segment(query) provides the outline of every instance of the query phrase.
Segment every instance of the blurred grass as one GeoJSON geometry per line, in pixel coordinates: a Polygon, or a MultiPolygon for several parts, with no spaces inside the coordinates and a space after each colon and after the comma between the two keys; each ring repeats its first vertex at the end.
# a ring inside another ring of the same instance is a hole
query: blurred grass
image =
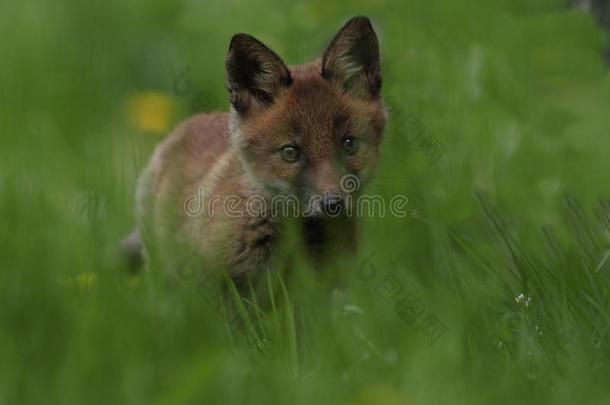
{"type": "Polygon", "coordinates": [[[495,403],[608,403],[610,308],[607,259],[610,240],[608,205],[610,78],[600,56],[609,40],[588,15],[566,9],[564,1],[383,1],[321,2],[172,1],[44,2],[30,1],[0,4],[0,99],[0,375],[0,404],[47,403],[357,403],[362,404],[495,403]],[[446,153],[432,166],[423,152],[407,147],[404,127],[390,126],[378,179],[369,192],[407,195],[420,217],[366,219],[361,253],[336,269],[347,285],[346,310],[331,299],[330,287],[302,261],[277,263],[265,284],[270,302],[242,302],[249,329],[221,319],[209,291],[191,276],[165,281],[158,273],[131,279],[117,260],[117,243],[133,224],[133,186],[155,143],[162,139],[163,129],[196,110],[227,109],[223,64],[231,34],[248,31],[270,45],[291,64],[314,58],[345,19],[356,14],[370,15],[379,26],[384,64],[384,91],[446,148],[446,153]],[[410,320],[406,297],[439,319],[447,329],[429,345],[429,330],[410,320]],[[292,273],[284,290],[276,271],[289,266],[292,273]]]}

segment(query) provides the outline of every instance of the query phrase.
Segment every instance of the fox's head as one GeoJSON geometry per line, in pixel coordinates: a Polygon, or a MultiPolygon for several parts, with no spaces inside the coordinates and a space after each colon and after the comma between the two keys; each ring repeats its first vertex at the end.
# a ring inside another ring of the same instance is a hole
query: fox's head
{"type": "Polygon", "coordinates": [[[246,34],[237,34],[232,38],[226,62],[232,114],[232,140],[239,150],[249,175],[265,190],[274,195],[294,195],[300,200],[301,206],[315,214],[337,214],[350,199],[347,194],[355,193],[370,177],[377,164],[386,117],[380,94],[381,80],[378,39],[367,17],[356,17],[347,22],[332,40],[321,58],[311,63],[291,68],[287,67],[277,54],[256,39],[246,34]]]}

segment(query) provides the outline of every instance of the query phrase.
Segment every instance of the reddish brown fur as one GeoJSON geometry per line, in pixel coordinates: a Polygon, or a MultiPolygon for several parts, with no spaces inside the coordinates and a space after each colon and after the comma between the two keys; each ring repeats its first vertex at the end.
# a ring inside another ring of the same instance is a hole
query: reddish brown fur
{"type": "Polygon", "coordinates": [[[245,120],[241,126],[243,134],[252,134],[243,140],[242,148],[256,175],[264,179],[278,179],[293,180],[299,167],[295,165],[287,165],[277,157],[268,160],[269,151],[277,150],[284,144],[299,138],[311,166],[312,192],[321,192],[338,188],[341,175],[349,173],[360,174],[366,169],[371,170],[375,168],[385,120],[385,114],[382,103],[378,99],[366,100],[355,99],[346,95],[320,76],[320,61],[313,63],[293,68],[291,72],[293,79],[293,85],[278,96],[274,105],[245,120]],[[370,149],[365,157],[347,158],[343,170],[337,171],[326,166],[335,163],[335,155],[340,141],[345,134],[358,133],[363,144],[370,149]]]}
{"type": "MultiPolygon", "coordinates": [[[[267,201],[277,194],[293,194],[303,203],[326,192],[343,195],[340,185],[341,177],[347,174],[356,175],[363,185],[370,178],[377,164],[386,116],[378,91],[380,80],[377,55],[373,52],[361,69],[349,74],[350,65],[342,72],[337,70],[347,61],[334,59],[333,55],[349,56],[352,49],[334,49],[333,44],[354,47],[354,41],[365,41],[370,45],[374,33],[368,21],[361,18],[350,21],[333,41],[323,60],[287,69],[279,58],[256,40],[244,35],[235,36],[227,61],[227,66],[234,110],[232,114],[220,113],[198,115],[183,123],[159,146],[140,180],[137,194],[139,228],[149,230],[150,237],[162,246],[178,244],[187,246],[215,268],[228,270],[235,277],[258,271],[267,261],[278,240],[281,218],[267,211],[261,215],[230,216],[215,199],[235,198],[235,208],[244,211],[248,198],[258,195],[267,201]],[[185,204],[191,203],[202,186],[204,190],[203,211],[199,216],[186,215],[185,204]],[[278,151],[286,144],[298,145],[300,157],[297,162],[286,162],[278,151]],[[348,155],[343,152],[342,143],[348,136],[359,139],[360,148],[356,154],[348,155]],[[216,203],[212,216],[206,211],[216,203]],[[323,76],[324,69],[333,79],[323,76]],[[246,52],[242,57],[235,52],[246,52]]],[[[329,250],[355,247],[355,220],[344,216],[334,219],[318,216],[303,220],[304,241],[309,251],[319,260],[327,259],[329,250]]]]}

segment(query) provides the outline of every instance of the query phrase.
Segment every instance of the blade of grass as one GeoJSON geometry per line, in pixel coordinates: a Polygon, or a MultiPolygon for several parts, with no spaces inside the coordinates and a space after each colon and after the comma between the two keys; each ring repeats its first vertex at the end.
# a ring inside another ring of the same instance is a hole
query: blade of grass
{"type": "Polygon", "coordinates": [[[242,298],[233,281],[227,274],[226,279],[230,294],[237,308],[236,309],[246,329],[246,333],[249,335],[250,339],[254,339],[257,347],[260,351],[262,349],[259,344],[261,341],[255,328],[249,316],[243,303],[242,298]]]}
{"type": "Polygon", "coordinates": [[[298,377],[298,360],[297,341],[293,309],[289,297],[287,289],[280,274],[278,272],[278,277],[282,290],[285,302],[286,327],[288,348],[292,371],[294,377],[298,377]]]}

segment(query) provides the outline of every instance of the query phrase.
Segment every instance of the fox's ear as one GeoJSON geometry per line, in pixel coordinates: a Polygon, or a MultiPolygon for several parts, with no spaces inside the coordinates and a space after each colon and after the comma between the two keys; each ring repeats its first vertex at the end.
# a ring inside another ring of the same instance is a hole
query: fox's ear
{"type": "Polygon", "coordinates": [[[291,85],[292,81],[290,73],[283,61],[269,48],[252,36],[245,34],[237,34],[232,38],[226,61],[226,66],[231,103],[237,112],[242,115],[246,114],[252,108],[270,105],[282,89],[291,85]]]}
{"type": "Polygon", "coordinates": [[[369,98],[379,97],[382,79],[381,80],[379,49],[378,39],[369,19],[365,17],[355,17],[348,21],[334,37],[323,55],[322,64],[322,76],[345,91],[358,97],[369,98]]]}

